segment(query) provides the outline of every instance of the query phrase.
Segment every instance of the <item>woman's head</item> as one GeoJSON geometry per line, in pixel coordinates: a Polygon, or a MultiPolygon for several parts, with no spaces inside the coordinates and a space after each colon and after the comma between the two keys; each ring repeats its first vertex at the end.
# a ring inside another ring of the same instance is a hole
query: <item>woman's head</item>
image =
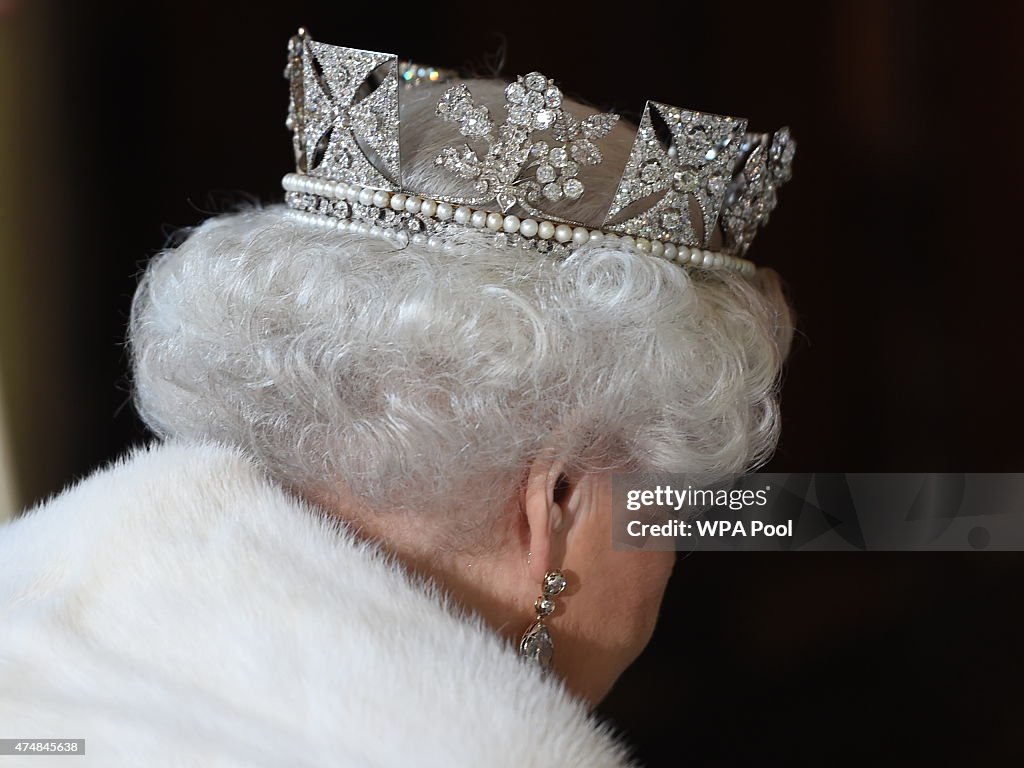
{"type": "MultiPolygon", "coordinates": [[[[688,270],[623,244],[589,243],[565,259],[495,244],[483,234],[470,232],[438,250],[411,243],[404,248],[362,234],[317,231],[286,217],[282,205],[212,218],[150,263],[134,300],[130,333],[137,403],[142,416],[158,435],[216,439],[242,446],[293,491],[351,519],[427,569],[448,573],[454,563],[474,566],[464,592],[479,593],[476,604],[503,602],[496,614],[522,610],[525,621],[545,568],[561,567],[578,580],[551,623],[585,653],[599,653],[612,681],[648,639],[672,559],[664,554],[611,551],[609,480],[611,471],[674,471],[708,482],[755,466],[770,455],[778,435],[777,386],[792,327],[774,272],[762,269],[752,279],[721,270],[688,270]]],[[[403,101],[403,134],[428,157],[440,143],[424,105],[436,103],[437,94],[403,101]]],[[[442,189],[436,167],[411,157],[407,179],[413,189],[442,189]]],[[[633,134],[628,130],[607,152],[606,165],[621,168],[633,134]]],[[[608,200],[617,179],[610,175],[587,180],[593,198],[608,200]]],[[[501,84],[475,83],[474,93],[500,93],[501,84]]],[[[577,685],[596,693],[601,684],[577,685]]]]}

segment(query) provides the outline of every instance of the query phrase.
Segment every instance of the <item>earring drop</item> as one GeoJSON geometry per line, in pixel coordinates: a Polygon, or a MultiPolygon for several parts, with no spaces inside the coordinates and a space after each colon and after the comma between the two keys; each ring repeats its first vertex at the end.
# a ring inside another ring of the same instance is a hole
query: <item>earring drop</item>
{"type": "Polygon", "coordinates": [[[520,641],[519,650],[521,656],[537,664],[543,669],[548,669],[552,666],[554,651],[553,639],[543,620],[554,612],[556,605],[554,598],[563,592],[568,584],[563,573],[558,569],[547,572],[542,582],[542,593],[533,604],[537,616],[524,633],[520,641]]]}

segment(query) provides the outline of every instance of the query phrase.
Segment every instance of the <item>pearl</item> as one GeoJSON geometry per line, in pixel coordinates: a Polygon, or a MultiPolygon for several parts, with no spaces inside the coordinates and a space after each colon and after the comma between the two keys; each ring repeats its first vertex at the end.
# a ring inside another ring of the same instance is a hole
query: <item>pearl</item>
{"type": "Polygon", "coordinates": [[[446,221],[451,219],[454,213],[454,209],[453,206],[445,202],[441,202],[437,204],[436,215],[440,220],[446,221]]]}
{"type": "Polygon", "coordinates": [[[358,202],[365,206],[370,206],[373,202],[374,190],[367,188],[360,189],[358,196],[358,202]]]}
{"type": "Polygon", "coordinates": [[[349,221],[343,219],[338,221],[336,225],[336,229],[341,232],[347,232],[350,227],[349,221]]]}
{"type": "Polygon", "coordinates": [[[454,220],[459,224],[465,225],[469,223],[472,215],[472,212],[470,208],[466,206],[459,206],[454,213],[454,220]]]}
{"type": "Polygon", "coordinates": [[[364,222],[360,222],[357,226],[358,233],[362,235],[368,235],[370,230],[370,225],[364,222]]]}
{"type": "Polygon", "coordinates": [[[427,240],[427,247],[433,249],[438,249],[442,244],[441,239],[436,236],[430,236],[427,240]]]}
{"type": "Polygon", "coordinates": [[[372,201],[374,206],[380,208],[384,208],[388,206],[389,202],[389,193],[382,191],[377,191],[373,196],[372,201]]]}
{"type": "Polygon", "coordinates": [[[405,210],[405,206],[408,196],[402,193],[398,193],[391,196],[390,207],[396,211],[401,211],[405,210]]]}
{"type": "Polygon", "coordinates": [[[359,197],[360,192],[360,188],[354,185],[349,185],[345,192],[345,199],[351,202],[357,202],[359,197]]]}
{"type": "Polygon", "coordinates": [[[591,238],[589,231],[583,227],[575,227],[573,231],[572,239],[575,244],[580,245],[586,244],[591,238]]]}
{"type": "Polygon", "coordinates": [[[520,219],[514,215],[508,215],[504,217],[502,228],[507,233],[516,233],[520,228],[520,219]]]}
{"type": "Polygon", "coordinates": [[[605,233],[599,230],[589,230],[589,242],[599,242],[605,239],[605,233]]]}
{"type": "Polygon", "coordinates": [[[500,213],[487,213],[486,220],[486,225],[488,229],[495,231],[501,230],[503,228],[504,218],[500,213]]]}
{"type": "Polygon", "coordinates": [[[404,248],[408,245],[409,241],[409,234],[403,231],[397,233],[393,238],[396,245],[404,248]]]}
{"type": "Polygon", "coordinates": [[[529,218],[521,221],[519,232],[526,237],[533,237],[538,234],[539,224],[533,219],[529,218]]]}
{"type": "Polygon", "coordinates": [[[428,217],[433,217],[436,213],[438,205],[434,200],[426,199],[422,201],[420,209],[421,214],[428,217]]]}
{"type": "Polygon", "coordinates": [[[614,243],[618,242],[620,238],[617,234],[609,232],[610,233],[605,233],[604,238],[605,242],[610,243],[614,243]]]}
{"type": "Polygon", "coordinates": [[[422,204],[422,200],[417,197],[409,197],[406,202],[405,209],[407,212],[415,214],[420,212],[422,204]]]}
{"type": "Polygon", "coordinates": [[[422,245],[426,243],[427,239],[426,235],[420,233],[412,235],[411,242],[417,245],[422,245]]]}
{"type": "Polygon", "coordinates": [[[653,256],[658,257],[663,257],[665,254],[665,247],[662,241],[656,239],[650,241],[650,251],[653,256]]]}
{"type": "Polygon", "coordinates": [[[708,267],[712,267],[714,264],[714,254],[708,250],[703,250],[703,266],[708,267]]]}
{"type": "Polygon", "coordinates": [[[647,253],[651,253],[651,242],[645,238],[638,238],[636,242],[636,247],[642,252],[647,253]]]}
{"type": "Polygon", "coordinates": [[[622,235],[619,239],[619,241],[628,245],[632,246],[636,246],[636,241],[632,236],[626,235],[622,235]]]}
{"type": "Polygon", "coordinates": [[[470,220],[471,227],[482,228],[485,226],[487,219],[487,213],[481,210],[477,210],[472,213],[470,220]]]}
{"type": "Polygon", "coordinates": [[[554,231],[554,237],[557,242],[562,243],[566,243],[573,239],[572,227],[564,224],[559,224],[554,231]]]}
{"type": "Polygon", "coordinates": [[[542,221],[538,226],[538,230],[537,232],[539,237],[546,240],[551,238],[555,232],[555,225],[549,221],[542,221]]]}

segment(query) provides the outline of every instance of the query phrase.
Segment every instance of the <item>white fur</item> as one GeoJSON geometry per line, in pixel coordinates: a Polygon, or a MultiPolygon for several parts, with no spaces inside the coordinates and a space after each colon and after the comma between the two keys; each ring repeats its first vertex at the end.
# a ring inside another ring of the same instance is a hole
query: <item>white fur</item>
{"type": "MultiPolygon", "coordinates": [[[[554,680],[545,679],[518,658],[512,647],[477,618],[459,613],[436,587],[409,577],[394,561],[276,486],[242,451],[213,444],[169,443],[141,449],[0,529],[0,738],[86,738],[86,756],[52,764],[83,766],[475,766],[625,766],[623,746],[554,680]]],[[[0,765],[42,767],[59,758],[0,758],[0,765]]]]}

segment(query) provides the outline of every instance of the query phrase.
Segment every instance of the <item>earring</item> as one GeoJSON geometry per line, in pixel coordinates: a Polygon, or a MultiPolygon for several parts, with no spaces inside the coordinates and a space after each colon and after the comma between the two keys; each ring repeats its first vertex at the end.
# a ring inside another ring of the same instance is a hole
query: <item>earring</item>
{"type": "Polygon", "coordinates": [[[547,572],[542,582],[542,593],[535,602],[536,619],[531,623],[520,640],[519,651],[521,656],[534,662],[544,669],[549,669],[553,663],[554,645],[549,631],[543,620],[553,613],[556,606],[554,598],[565,590],[567,581],[563,573],[558,569],[547,572]]]}

